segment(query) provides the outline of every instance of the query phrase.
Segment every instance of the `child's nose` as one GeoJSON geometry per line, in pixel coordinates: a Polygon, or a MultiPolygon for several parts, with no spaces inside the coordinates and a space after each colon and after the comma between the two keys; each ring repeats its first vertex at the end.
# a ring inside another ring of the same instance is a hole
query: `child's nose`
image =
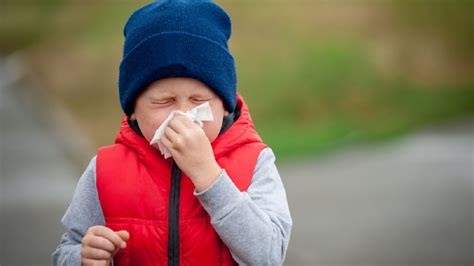
{"type": "Polygon", "coordinates": [[[178,107],[180,111],[185,112],[186,112],[192,109],[193,107],[192,103],[189,101],[182,101],[184,102],[180,102],[178,107]]]}

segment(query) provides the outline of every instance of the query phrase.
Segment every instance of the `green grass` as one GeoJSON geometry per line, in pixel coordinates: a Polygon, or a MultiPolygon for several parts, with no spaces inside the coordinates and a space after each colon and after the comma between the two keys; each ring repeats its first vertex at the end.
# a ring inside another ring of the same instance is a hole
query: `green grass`
{"type": "Polygon", "coordinates": [[[427,86],[400,77],[394,78],[385,78],[369,59],[367,48],[360,43],[349,40],[332,40],[325,43],[304,43],[295,49],[294,59],[286,63],[280,62],[274,57],[264,60],[253,68],[263,70],[244,75],[241,87],[248,99],[256,125],[265,141],[270,145],[279,156],[284,157],[306,154],[322,154],[341,146],[352,143],[377,141],[389,139],[430,123],[440,122],[457,116],[474,113],[474,83],[461,84],[455,83],[427,86]]]}

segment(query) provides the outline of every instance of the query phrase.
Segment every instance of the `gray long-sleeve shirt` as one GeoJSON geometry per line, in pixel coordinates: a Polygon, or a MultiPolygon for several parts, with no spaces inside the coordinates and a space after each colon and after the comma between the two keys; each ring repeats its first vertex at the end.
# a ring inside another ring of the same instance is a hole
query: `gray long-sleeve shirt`
{"type": "MultiPolygon", "coordinates": [[[[241,265],[281,265],[284,260],[290,236],[292,221],[288,206],[285,190],[275,164],[275,156],[270,148],[265,148],[260,154],[256,165],[251,183],[246,192],[240,192],[224,170],[209,188],[201,192],[195,194],[204,208],[210,214],[212,224],[218,234],[230,250],[233,258],[241,265]]],[[[78,182],[72,201],[62,219],[63,224],[68,231],[62,236],[60,243],[52,255],[54,265],[81,265],[80,251],[82,238],[90,227],[94,225],[105,225],[105,221],[99,200],[96,185],[96,157],[94,157],[78,182]]]]}

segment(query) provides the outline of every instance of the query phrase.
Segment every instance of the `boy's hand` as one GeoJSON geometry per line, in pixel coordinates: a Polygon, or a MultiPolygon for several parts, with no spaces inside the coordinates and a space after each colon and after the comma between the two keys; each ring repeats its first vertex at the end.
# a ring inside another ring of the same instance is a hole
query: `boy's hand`
{"type": "Polygon", "coordinates": [[[203,129],[197,125],[184,115],[176,115],[169,123],[161,140],[172,155],[175,161],[180,168],[193,182],[197,191],[203,191],[212,184],[222,171],[221,167],[216,162],[211,145],[203,129]]]}
{"type": "Polygon", "coordinates": [[[127,242],[129,238],[129,233],[123,230],[121,231],[116,231],[116,232],[111,229],[104,226],[91,226],[82,240],[81,253],[82,265],[109,265],[114,255],[118,252],[120,248],[125,248],[127,242]]]}

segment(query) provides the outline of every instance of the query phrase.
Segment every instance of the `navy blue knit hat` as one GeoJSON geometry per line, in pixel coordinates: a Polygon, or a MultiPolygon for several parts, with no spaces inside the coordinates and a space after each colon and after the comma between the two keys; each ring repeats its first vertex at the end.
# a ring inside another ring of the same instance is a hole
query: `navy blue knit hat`
{"type": "Polygon", "coordinates": [[[228,48],[227,42],[231,34],[231,20],[224,10],[210,0],[178,0],[176,1],[157,1],[140,8],[131,15],[124,28],[125,41],[122,61],[120,65],[119,82],[119,92],[122,109],[128,116],[133,113],[136,98],[148,85],[157,80],[172,77],[186,77],[198,79],[212,89],[222,100],[226,109],[231,112],[236,108],[236,76],[234,60],[228,48]]]}

